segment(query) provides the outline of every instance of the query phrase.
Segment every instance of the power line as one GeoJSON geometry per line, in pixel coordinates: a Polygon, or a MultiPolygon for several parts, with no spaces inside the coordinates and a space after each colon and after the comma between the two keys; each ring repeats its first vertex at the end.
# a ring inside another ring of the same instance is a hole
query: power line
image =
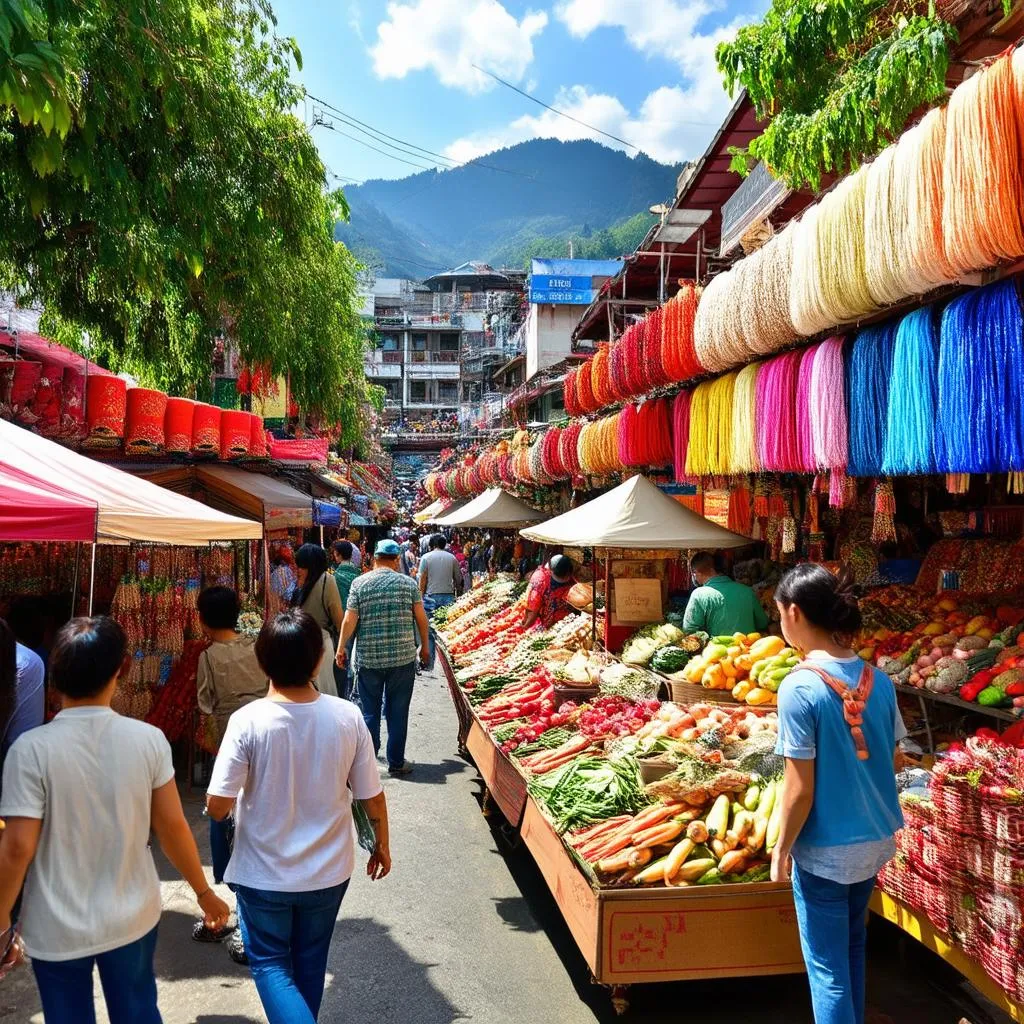
{"type": "Polygon", "coordinates": [[[384,150],[371,145],[363,140],[342,131],[332,124],[322,120],[314,120],[313,127],[319,126],[326,128],[367,148],[392,159],[417,168],[421,170],[437,170],[434,166],[415,162],[397,156],[384,150]]]}
{"type": "Polygon", "coordinates": [[[418,155],[400,147],[404,146],[436,159],[446,162],[452,166],[448,169],[469,166],[474,166],[498,172],[532,179],[532,175],[482,162],[482,158],[477,158],[461,163],[454,159],[389,134],[347,113],[328,102],[308,92],[307,97],[340,117],[349,127],[368,135],[384,145],[389,145],[385,140],[401,145],[391,147],[413,156],[418,155]]]}
{"type": "MultiPolygon", "coordinates": [[[[473,68],[534,103],[554,113],[588,129],[633,149],[639,151],[639,147],[617,136],[613,135],[593,126],[566,112],[552,106],[480,66],[473,64],[473,68]]],[[[659,123],[687,124],[705,127],[717,127],[716,123],[682,119],[670,122],[655,122],[659,123]]]]}
{"type": "Polygon", "coordinates": [[[546,103],[498,76],[492,72],[473,64],[474,69],[490,77],[502,85],[546,109],[577,124],[635,150],[639,151],[639,147],[619,137],[606,132],[546,103]]]}
{"type": "MultiPolygon", "coordinates": [[[[414,147],[410,143],[410,148],[387,141],[389,137],[377,134],[370,130],[363,128],[340,115],[335,115],[334,112],[314,110],[314,121],[325,117],[332,121],[341,120],[342,124],[365,136],[389,149],[397,151],[420,160],[426,159],[421,153],[415,151],[420,147],[414,147]]],[[[445,169],[451,169],[456,165],[453,160],[440,165],[445,169]]],[[[448,158],[438,157],[438,161],[447,161],[448,158]]]]}

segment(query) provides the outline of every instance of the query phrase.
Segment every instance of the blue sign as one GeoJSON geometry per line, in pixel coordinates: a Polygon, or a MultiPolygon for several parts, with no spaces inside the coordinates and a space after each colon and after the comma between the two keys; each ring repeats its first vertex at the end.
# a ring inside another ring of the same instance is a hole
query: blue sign
{"type": "Polygon", "coordinates": [[[594,297],[593,279],[589,277],[532,275],[530,281],[530,302],[541,304],[556,304],[589,305],[594,297]]]}

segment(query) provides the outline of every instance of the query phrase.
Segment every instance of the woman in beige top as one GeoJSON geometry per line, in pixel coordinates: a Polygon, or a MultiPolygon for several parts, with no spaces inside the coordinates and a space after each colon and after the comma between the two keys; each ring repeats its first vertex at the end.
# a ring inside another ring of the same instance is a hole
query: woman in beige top
{"type": "Polygon", "coordinates": [[[236,592],[228,587],[215,586],[203,590],[198,597],[197,608],[203,629],[212,644],[200,655],[197,671],[197,697],[199,709],[207,718],[214,748],[219,747],[228,719],[232,713],[251,701],[266,696],[268,681],[255,656],[254,638],[238,633],[236,628],[240,607],[236,592]]]}
{"type": "Polygon", "coordinates": [[[296,553],[295,560],[298,579],[298,587],[293,604],[314,618],[323,633],[324,645],[324,655],[315,682],[319,691],[334,696],[339,696],[333,670],[336,651],[334,636],[339,636],[344,613],[340,593],[333,575],[328,570],[327,552],[321,547],[313,544],[303,544],[296,553]]]}

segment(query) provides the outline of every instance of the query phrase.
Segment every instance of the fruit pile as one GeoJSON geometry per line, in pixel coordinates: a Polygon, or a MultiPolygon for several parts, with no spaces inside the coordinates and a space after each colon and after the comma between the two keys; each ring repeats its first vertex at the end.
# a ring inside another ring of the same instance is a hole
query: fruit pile
{"type": "Polygon", "coordinates": [[[714,636],[698,657],[692,659],[679,674],[670,674],[669,678],[677,679],[712,690],[730,689],[734,698],[755,706],[776,704],[779,684],[799,662],[798,655],[779,637],[737,633],[731,636],[714,636]]]}

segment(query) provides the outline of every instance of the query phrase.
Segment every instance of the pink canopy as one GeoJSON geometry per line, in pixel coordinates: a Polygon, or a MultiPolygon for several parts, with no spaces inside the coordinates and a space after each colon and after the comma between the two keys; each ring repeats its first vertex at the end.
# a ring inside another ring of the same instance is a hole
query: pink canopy
{"type": "Polygon", "coordinates": [[[92,542],[96,540],[98,508],[96,503],[63,490],[57,486],[11,466],[0,465],[0,541],[77,541],[92,542]]]}

